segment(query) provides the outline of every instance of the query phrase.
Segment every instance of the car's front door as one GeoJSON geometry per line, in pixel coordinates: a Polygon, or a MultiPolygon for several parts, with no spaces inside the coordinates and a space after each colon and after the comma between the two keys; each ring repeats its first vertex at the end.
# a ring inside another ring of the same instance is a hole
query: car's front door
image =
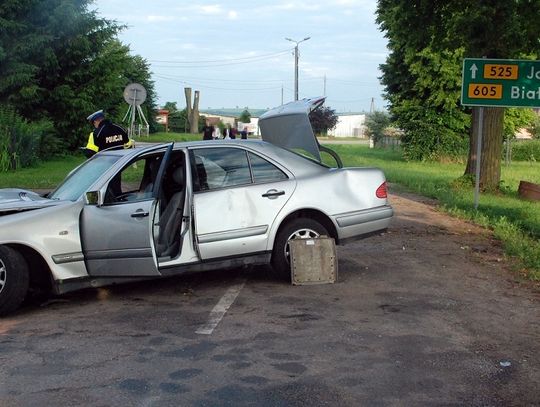
{"type": "Polygon", "coordinates": [[[193,197],[197,242],[202,260],[264,252],[267,247],[268,238],[271,227],[278,214],[293,193],[296,183],[293,177],[264,158],[241,148],[227,147],[218,148],[202,148],[194,150],[191,159],[193,164],[194,184],[197,191],[193,197]]]}
{"type": "Polygon", "coordinates": [[[151,276],[159,275],[156,259],[153,234],[160,203],[159,191],[161,187],[160,182],[172,148],[172,144],[167,152],[141,158],[131,163],[115,175],[104,188],[104,200],[102,205],[85,205],[81,214],[80,223],[81,239],[87,270],[91,276],[121,277],[130,276],[151,276]]]}

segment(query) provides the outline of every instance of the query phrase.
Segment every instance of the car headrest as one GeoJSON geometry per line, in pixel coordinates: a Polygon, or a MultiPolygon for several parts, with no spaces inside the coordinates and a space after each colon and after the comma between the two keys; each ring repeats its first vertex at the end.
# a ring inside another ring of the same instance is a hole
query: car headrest
{"type": "Polygon", "coordinates": [[[174,171],[172,175],[173,180],[176,184],[184,186],[184,169],[181,165],[174,170],[174,171]]]}

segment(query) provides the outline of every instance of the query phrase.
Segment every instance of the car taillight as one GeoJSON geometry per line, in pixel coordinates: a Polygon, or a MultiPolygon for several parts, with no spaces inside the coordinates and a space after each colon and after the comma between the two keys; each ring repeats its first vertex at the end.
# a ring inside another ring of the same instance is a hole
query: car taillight
{"type": "Polygon", "coordinates": [[[376,193],[376,197],[379,198],[387,198],[387,188],[386,181],[385,181],[377,188],[376,193]]]}

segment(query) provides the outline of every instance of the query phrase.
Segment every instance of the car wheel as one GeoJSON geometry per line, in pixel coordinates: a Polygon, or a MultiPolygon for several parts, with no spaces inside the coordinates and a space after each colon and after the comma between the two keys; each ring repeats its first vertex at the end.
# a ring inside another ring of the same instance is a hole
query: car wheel
{"type": "Polygon", "coordinates": [[[289,222],[279,231],[275,240],[272,255],[272,267],[277,275],[284,279],[290,279],[291,274],[290,267],[290,256],[289,241],[296,238],[306,239],[319,237],[321,235],[328,235],[328,232],[325,227],[318,222],[314,220],[306,218],[296,218],[289,222]]]}
{"type": "Polygon", "coordinates": [[[0,315],[5,315],[17,309],[24,300],[28,290],[29,282],[29,271],[27,263],[19,252],[7,246],[0,246],[0,315]]]}

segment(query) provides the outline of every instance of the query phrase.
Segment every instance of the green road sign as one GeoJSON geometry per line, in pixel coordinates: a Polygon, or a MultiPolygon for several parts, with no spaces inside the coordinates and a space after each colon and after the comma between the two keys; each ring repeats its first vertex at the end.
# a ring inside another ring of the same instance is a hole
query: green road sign
{"type": "Polygon", "coordinates": [[[477,59],[465,58],[463,64],[461,102],[464,106],[488,106],[511,107],[540,107],[540,61],[523,60],[477,59]]]}

